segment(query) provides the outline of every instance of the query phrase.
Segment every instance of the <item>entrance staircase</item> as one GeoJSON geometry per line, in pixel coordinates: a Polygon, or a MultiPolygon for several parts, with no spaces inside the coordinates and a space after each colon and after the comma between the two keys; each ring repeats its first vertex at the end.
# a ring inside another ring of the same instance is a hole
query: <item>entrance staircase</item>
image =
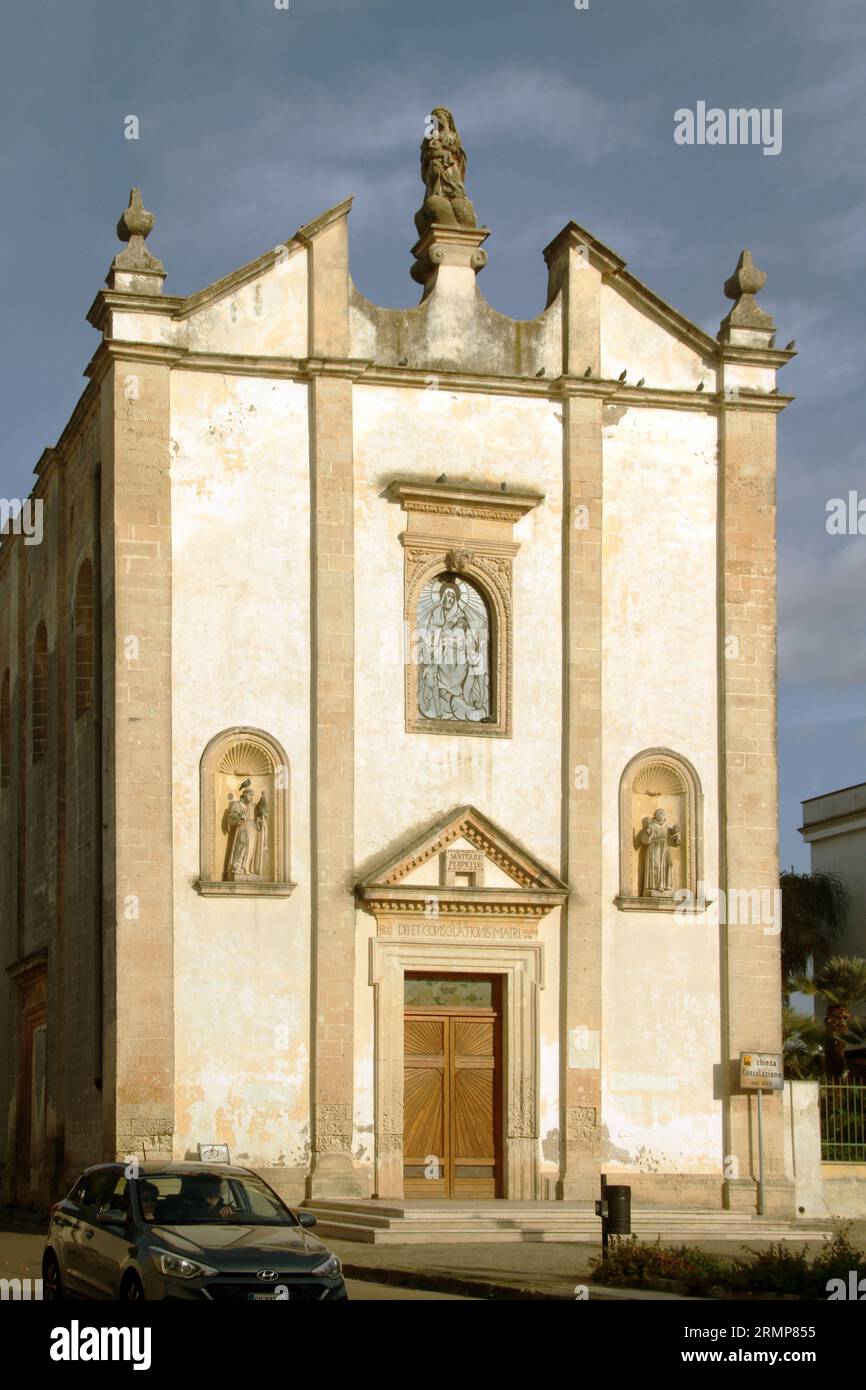
{"type": "MultiPolygon", "coordinates": [[[[316,1234],[323,1238],[381,1245],[523,1242],[601,1242],[601,1223],[587,1203],[545,1201],[531,1202],[498,1199],[480,1202],[453,1200],[344,1200],[316,1199],[303,1202],[303,1208],[316,1214],[316,1234]]],[[[821,1223],[752,1216],[748,1213],[699,1208],[645,1207],[632,1207],[632,1230],[642,1241],[660,1239],[688,1245],[696,1239],[731,1242],[820,1240],[830,1227],[821,1223]]]]}

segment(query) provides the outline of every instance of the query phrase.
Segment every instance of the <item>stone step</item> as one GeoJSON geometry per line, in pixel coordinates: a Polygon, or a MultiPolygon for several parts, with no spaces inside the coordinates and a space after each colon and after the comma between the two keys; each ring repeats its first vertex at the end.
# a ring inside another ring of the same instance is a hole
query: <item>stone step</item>
{"type": "MultiPolygon", "coordinates": [[[[510,1241],[599,1242],[601,1233],[599,1220],[585,1204],[487,1202],[483,1203],[423,1202],[409,1203],[345,1202],[316,1199],[304,1205],[317,1216],[317,1232],[326,1238],[381,1244],[456,1243],[496,1243],[510,1241]]],[[[745,1243],[755,1239],[779,1241],[819,1240],[825,1232],[813,1227],[771,1218],[760,1218],[749,1213],[653,1208],[642,1208],[632,1212],[632,1230],[637,1236],[687,1242],[690,1237],[745,1243]]]]}

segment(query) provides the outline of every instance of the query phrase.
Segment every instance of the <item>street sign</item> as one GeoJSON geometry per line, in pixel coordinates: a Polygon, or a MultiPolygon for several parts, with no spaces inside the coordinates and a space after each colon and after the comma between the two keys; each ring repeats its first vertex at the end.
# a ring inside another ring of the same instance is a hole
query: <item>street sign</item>
{"type": "Polygon", "coordinates": [[[784,1080],[783,1071],[783,1054],[771,1054],[753,1051],[740,1053],[740,1088],[744,1090],[769,1091],[783,1089],[784,1080]]]}

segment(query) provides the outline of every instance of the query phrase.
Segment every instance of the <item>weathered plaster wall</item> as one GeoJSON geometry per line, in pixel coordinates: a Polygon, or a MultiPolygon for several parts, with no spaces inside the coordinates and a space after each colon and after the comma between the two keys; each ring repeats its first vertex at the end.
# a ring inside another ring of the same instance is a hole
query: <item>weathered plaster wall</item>
{"type": "Polygon", "coordinates": [[[704,881],[718,883],[717,781],[716,476],[716,425],[709,415],[630,409],[605,429],[604,626],[605,909],[603,1067],[603,1110],[608,1164],[646,1171],[693,1173],[721,1170],[721,1102],[714,1097],[720,1045],[718,906],[701,915],[619,911],[612,901],[619,890],[618,800],[620,779],[626,763],[643,748],[661,745],[685,756],[698,771],[704,795],[704,881]]]}
{"type": "Polygon", "coordinates": [[[174,574],[173,690],[177,1125],[174,1154],[181,1158],[200,1142],[227,1142],[233,1159],[265,1168],[305,1165],[309,1135],[309,926],[310,922],[309,763],[309,450],[306,388],[295,383],[175,371],[172,380],[172,475],[174,574]],[[199,874],[199,762],[209,738],[235,724],[264,728],[284,746],[291,768],[292,877],[299,885],[289,899],[200,897],[193,886],[199,874]]]}
{"type": "Polygon", "coordinates": [[[684,390],[696,389],[701,381],[705,381],[705,390],[715,390],[716,369],[693,348],[684,343],[611,284],[603,283],[601,290],[601,376],[614,381],[626,369],[628,385],[634,385],[643,376],[648,387],[684,390]]]}

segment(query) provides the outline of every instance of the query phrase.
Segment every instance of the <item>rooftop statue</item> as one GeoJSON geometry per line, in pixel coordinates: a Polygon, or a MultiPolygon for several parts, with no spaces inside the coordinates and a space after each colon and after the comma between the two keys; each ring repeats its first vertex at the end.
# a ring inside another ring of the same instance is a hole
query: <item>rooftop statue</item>
{"type": "Polygon", "coordinates": [[[421,171],[426,190],[426,199],[414,219],[420,237],[424,235],[433,223],[476,228],[477,222],[474,208],[465,191],[466,156],[452,115],[444,106],[433,109],[428,121],[428,132],[421,144],[421,171]]]}

